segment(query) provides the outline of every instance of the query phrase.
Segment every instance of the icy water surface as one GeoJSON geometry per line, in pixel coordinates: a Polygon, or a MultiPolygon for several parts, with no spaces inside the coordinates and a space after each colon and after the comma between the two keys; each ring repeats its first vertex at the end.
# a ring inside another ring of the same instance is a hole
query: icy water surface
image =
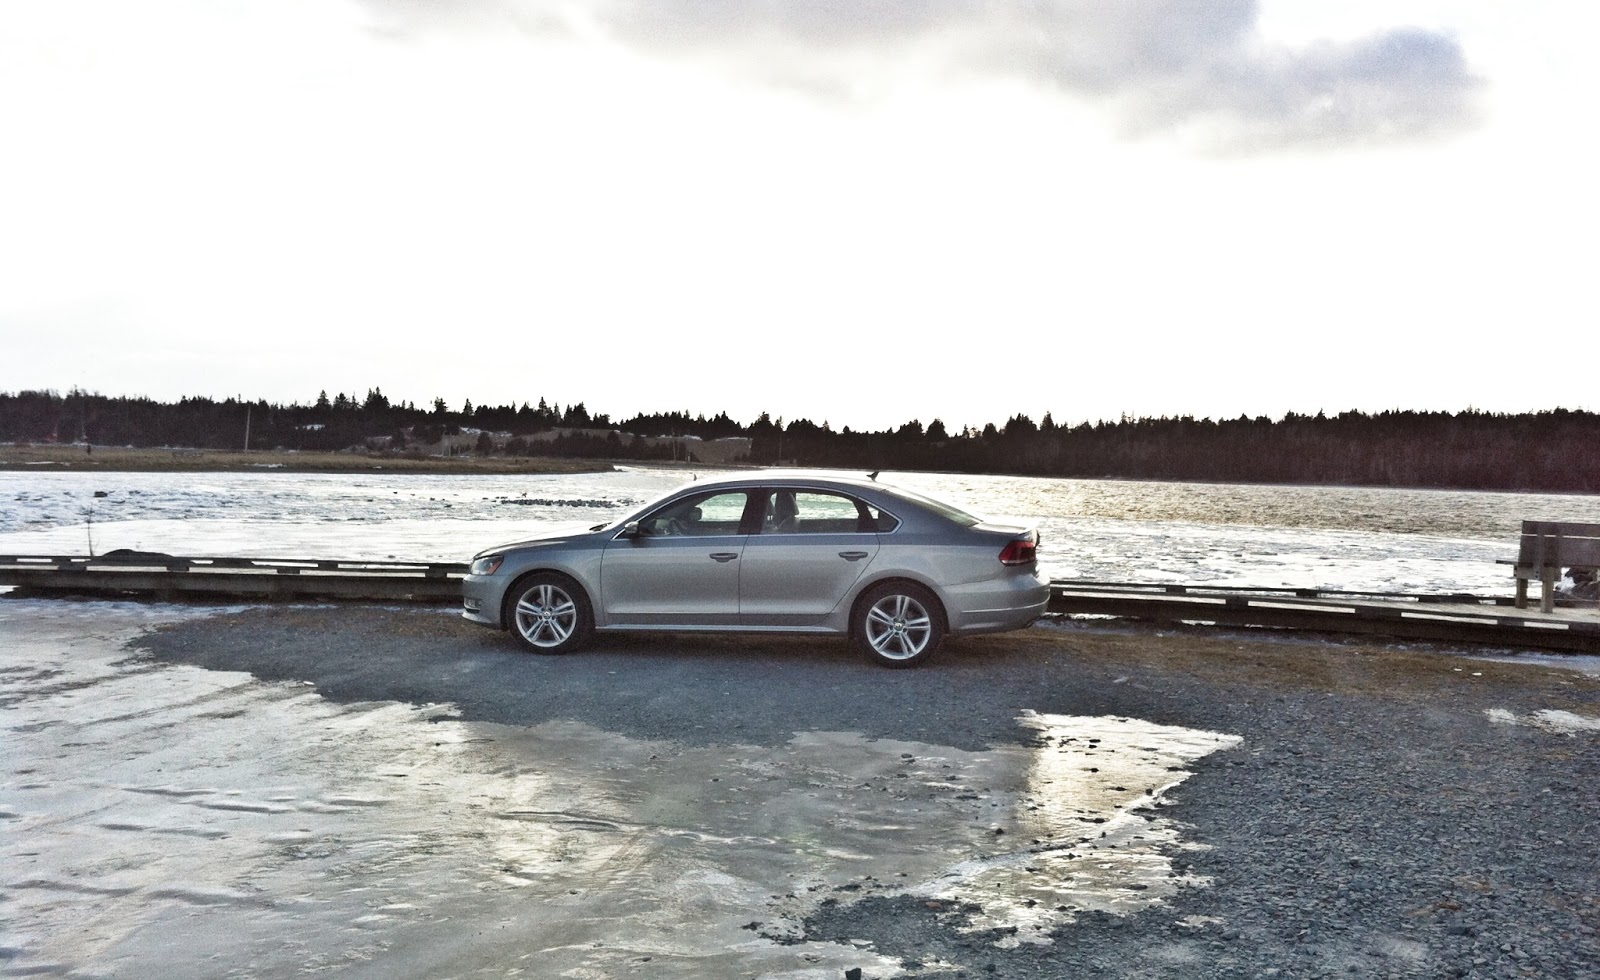
{"type": "MultiPolygon", "coordinates": [[[[1051,576],[1094,580],[1420,592],[1509,593],[1509,575],[1495,561],[1513,557],[1522,519],[1600,521],[1598,496],[1017,478],[906,473],[879,478],[940,496],[983,516],[1036,523],[1044,534],[1043,566],[1051,576]]],[[[0,473],[0,553],[83,554],[127,547],[181,554],[460,561],[479,550],[564,525],[590,525],[610,520],[693,478],[688,470],[633,468],[612,473],[508,476],[236,474],[0,473]]]]}
{"type": "Polygon", "coordinates": [[[1192,760],[1235,744],[1235,738],[1117,718],[1024,715],[1031,744],[975,751],[840,732],[798,732],[787,744],[690,746],[629,738],[571,721],[526,728],[452,721],[448,706],[328,702],[309,686],[129,658],[124,642],[153,625],[199,614],[168,606],[12,600],[0,604],[0,699],[7,707],[0,791],[0,945],[7,973],[181,978],[286,976],[318,971],[353,977],[524,976],[711,978],[760,976],[835,980],[853,966],[872,976],[896,975],[900,964],[856,946],[804,941],[800,922],[823,903],[894,894],[983,904],[981,927],[1016,926],[1013,942],[1041,941],[1050,929],[1087,910],[1133,911],[1205,882],[1173,873],[1168,854],[1197,845],[1160,814],[1163,793],[1186,778],[1192,760]]]}

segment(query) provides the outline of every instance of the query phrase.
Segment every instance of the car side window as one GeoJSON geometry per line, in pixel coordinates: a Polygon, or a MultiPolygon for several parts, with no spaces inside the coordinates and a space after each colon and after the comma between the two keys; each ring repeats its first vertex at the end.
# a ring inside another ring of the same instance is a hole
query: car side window
{"type": "Polygon", "coordinates": [[[781,489],[768,492],[763,503],[762,534],[815,534],[874,533],[881,530],[891,530],[897,523],[893,518],[870,504],[842,494],[818,491],[781,489]]]}
{"type": "Polygon", "coordinates": [[[741,522],[749,501],[749,494],[743,490],[698,497],[691,497],[671,504],[653,513],[639,522],[640,534],[646,536],[703,536],[736,535],[741,533],[741,522]]]}

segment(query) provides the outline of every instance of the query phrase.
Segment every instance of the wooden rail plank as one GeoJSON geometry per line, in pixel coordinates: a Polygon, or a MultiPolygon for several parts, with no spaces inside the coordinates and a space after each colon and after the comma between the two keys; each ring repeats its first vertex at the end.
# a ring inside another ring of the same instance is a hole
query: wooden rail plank
{"type": "Polygon", "coordinates": [[[396,601],[458,602],[467,565],[459,563],[239,557],[182,557],[145,553],[128,553],[102,556],[0,556],[0,583],[42,593],[153,594],[168,598],[194,595],[251,598],[333,598],[396,601]]]}
{"type": "Polygon", "coordinates": [[[1463,596],[1455,603],[1423,602],[1426,597],[1362,593],[1360,598],[1342,599],[1350,593],[1316,592],[1305,597],[1286,594],[1296,590],[1255,590],[1254,597],[1239,588],[1188,587],[1179,595],[1164,587],[1056,581],[1049,610],[1054,613],[1102,615],[1163,623],[1213,623],[1224,626],[1281,628],[1590,653],[1600,653],[1600,615],[1585,610],[1559,619],[1531,615],[1501,615],[1497,610],[1511,603],[1508,598],[1463,596]]]}

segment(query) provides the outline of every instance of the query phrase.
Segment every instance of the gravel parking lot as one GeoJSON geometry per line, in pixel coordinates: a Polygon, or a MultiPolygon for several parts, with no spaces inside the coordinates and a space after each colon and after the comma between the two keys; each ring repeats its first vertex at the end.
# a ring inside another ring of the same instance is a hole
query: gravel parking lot
{"type": "MultiPolygon", "coordinates": [[[[489,906],[443,952],[384,933],[361,954],[369,975],[466,975],[559,965],[581,976],[1052,977],[1600,977],[1600,799],[1600,680],[1545,661],[1498,663],[1443,651],[1282,636],[1058,624],[1010,635],[954,641],[928,669],[885,672],[833,642],[742,638],[606,639],[571,657],[541,658],[439,611],[346,607],[244,609],[166,622],[137,640],[116,671],[246,672],[275,692],[313,689],[326,711],[413,710],[405,724],[456,726],[455,742],[497,741],[542,788],[518,802],[494,801],[498,819],[540,820],[566,849],[503,862],[527,901],[489,906]],[[588,938],[553,945],[533,923],[561,916],[564,930],[588,938]],[[651,931],[680,938],[672,945],[617,938],[651,931]],[[1113,818],[1086,816],[1101,793],[1113,818]],[[727,856],[706,872],[704,853],[727,856]]],[[[357,961],[331,924],[325,949],[231,963],[243,976],[357,961]]],[[[385,896],[382,916],[409,918],[413,936],[449,935],[441,900],[385,896]]],[[[457,876],[429,865],[469,843],[408,850],[408,864],[383,869],[382,887],[402,892],[408,875],[457,876]]],[[[300,889],[319,876],[374,873],[305,839],[300,889]]],[[[9,753],[7,819],[34,827],[17,771],[38,768],[9,753]]],[[[150,950],[121,938],[89,964],[138,963],[150,950]]],[[[304,824],[315,811],[304,788],[272,796],[304,824]]],[[[30,946],[8,944],[0,968],[34,969],[30,946]]],[[[455,806],[468,790],[439,775],[436,808],[455,806]]],[[[490,898],[483,882],[412,891],[490,898]]],[[[377,797],[346,792],[340,809],[377,814],[377,797]]],[[[214,784],[183,791],[170,772],[145,793],[218,792],[214,784]]],[[[324,719],[306,741],[339,745],[338,722],[324,719]]],[[[29,703],[31,686],[13,674],[7,704],[29,703]]],[[[8,872],[9,889],[46,879],[8,872]]]]}

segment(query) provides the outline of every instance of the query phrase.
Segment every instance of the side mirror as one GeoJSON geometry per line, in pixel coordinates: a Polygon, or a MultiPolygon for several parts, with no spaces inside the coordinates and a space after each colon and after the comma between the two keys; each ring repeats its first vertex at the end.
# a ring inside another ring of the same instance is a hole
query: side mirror
{"type": "Polygon", "coordinates": [[[626,523],[618,537],[623,539],[636,540],[640,539],[641,535],[641,530],[637,521],[626,523]]]}

